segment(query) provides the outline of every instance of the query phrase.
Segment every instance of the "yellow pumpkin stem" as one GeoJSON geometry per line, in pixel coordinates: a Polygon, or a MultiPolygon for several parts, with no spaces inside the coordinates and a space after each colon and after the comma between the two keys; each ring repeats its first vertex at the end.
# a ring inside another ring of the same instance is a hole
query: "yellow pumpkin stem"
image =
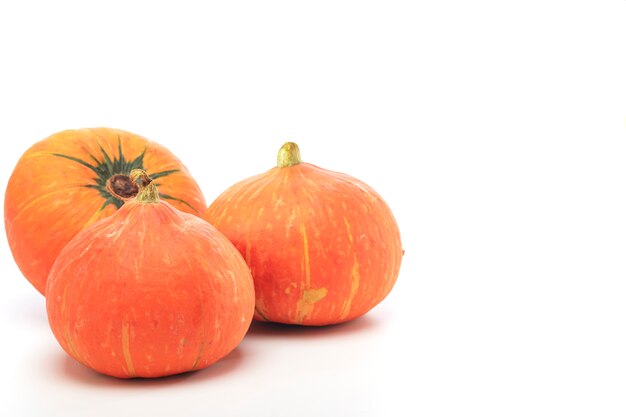
{"type": "Polygon", "coordinates": [[[287,142],[278,150],[277,165],[280,169],[281,168],[293,166],[301,163],[302,161],[299,148],[297,144],[293,142],[287,142]]]}
{"type": "Polygon", "coordinates": [[[155,203],[159,203],[159,194],[158,190],[156,186],[145,170],[141,169],[133,169],[130,173],[129,178],[138,186],[139,190],[135,198],[135,201],[145,204],[155,203]],[[141,181],[137,180],[141,179],[141,181]]]}

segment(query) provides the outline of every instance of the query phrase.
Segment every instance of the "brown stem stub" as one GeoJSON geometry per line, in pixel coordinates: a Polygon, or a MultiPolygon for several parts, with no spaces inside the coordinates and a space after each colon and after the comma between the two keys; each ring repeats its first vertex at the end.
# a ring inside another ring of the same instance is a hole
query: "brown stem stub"
{"type": "Polygon", "coordinates": [[[115,174],[108,179],[106,183],[106,188],[109,193],[114,197],[122,201],[126,201],[132,199],[138,194],[139,188],[137,184],[131,180],[129,176],[121,174],[115,174]]]}

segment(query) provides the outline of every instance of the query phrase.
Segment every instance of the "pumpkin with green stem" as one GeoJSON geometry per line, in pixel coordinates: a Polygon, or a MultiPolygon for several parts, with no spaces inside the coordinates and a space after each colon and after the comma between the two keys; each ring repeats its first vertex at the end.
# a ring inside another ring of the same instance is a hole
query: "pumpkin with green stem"
{"type": "Polygon", "coordinates": [[[129,175],[132,169],[145,169],[159,186],[160,197],[182,211],[200,216],[205,209],[205,201],[200,189],[183,164],[167,149],[140,136],[117,129],[103,128],[62,131],[35,144],[22,155],[10,178],[5,195],[4,216],[7,236],[14,259],[24,275],[38,291],[44,294],[48,275],[53,263],[63,247],[80,231],[98,220],[112,215],[129,199],[134,198],[139,188],[130,180],[129,175]]]}

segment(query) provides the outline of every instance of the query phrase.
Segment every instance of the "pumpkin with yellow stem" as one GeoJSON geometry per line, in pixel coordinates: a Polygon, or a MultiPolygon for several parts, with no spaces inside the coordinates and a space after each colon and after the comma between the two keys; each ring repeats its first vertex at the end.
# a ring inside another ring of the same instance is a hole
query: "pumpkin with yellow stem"
{"type": "Polygon", "coordinates": [[[159,191],[143,170],[133,170],[129,176],[134,185],[141,177],[137,196],[123,205],[116,213],[84,229],[67,244],[55,262],[48,279],[46,303],[49,322],[55,336],[65,351],[78,361],[99,372],[120,378],[164,376],[204,368],[230,353],[242,339],[250,324],[254,310],[254,288],[249,269],[236,248],[212,226],[198,217],[179,211],[159,198],[159,191]]]}
{"type": "Polygon", "coordinates": [[[256,293],[256,319],[284,323],[306,325],[323,325],[343,322],[361,316],[382,301],[391,290],[398,276],[403,253],[399,230],[390,209],[380,196],[368,185],[348,175],[330,171],[302,162],[297,144],[287,143],[279,150],[277,166],[263,174],[245,180],[229,188],[210,205],[204,217],[230,239],[245,258],[252,271],[256,293]]]}

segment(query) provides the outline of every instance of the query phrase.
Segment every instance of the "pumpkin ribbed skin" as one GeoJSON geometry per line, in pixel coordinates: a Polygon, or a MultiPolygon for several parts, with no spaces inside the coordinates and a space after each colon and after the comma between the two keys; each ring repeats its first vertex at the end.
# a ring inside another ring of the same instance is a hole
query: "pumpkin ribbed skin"
{"type": "Polygon", "coordinates": [[[363,315],[386,297],[397,279],[403,252],[398,227],[390,210],[381,197],[370,187],[351,176],[326,170],[308,163],[297,163],[292,166],[276,167],[265,173],[240,182],[224,192],[211,204],[204,216],[232,241],[244,257],[251,269],[256,290],[256,310],[255,319],[292,324],[313,325],[325,325],[347,321],[363,315]]]}
{"type": "Polygon", "coordinates": [[[81,232],[65,247],[55,262],[48,279],[46,303],[49,322],[55,336],[65,351],[79,362],[101,373],[121,378],[142,377],[157,377],[205,368],[226,355],[238,345],[249,327],[254,311],[254,288],[248,267],[234,246],[210,224],[194,216],[180,212],[167,203],[144,204],[133,201],[127,203],[115,214],[94,224],[81,232]]]}
{"type": "Polygon", "coordinates": [[[123,202],[115,198],[105,189],[104,182],[114,174],[128,175],[131,169],[138,168],[145,169],[157,180],[162,197],[170,202],[178,209],[200,216],[206,208],[203,196],[198,186],[182,163],[167,149],[140,136],[117,129],[97,128],[93,129],[68,130],[55,134],[37,143],[24,153],[14,170],[8,184],[5,197],[5,227],[9,244],[15,260],[24,275],[39,292],[45,294],[46,280],[51,267],[62,248],[81,230],[99,219],[113,215],[123,202]]]}

